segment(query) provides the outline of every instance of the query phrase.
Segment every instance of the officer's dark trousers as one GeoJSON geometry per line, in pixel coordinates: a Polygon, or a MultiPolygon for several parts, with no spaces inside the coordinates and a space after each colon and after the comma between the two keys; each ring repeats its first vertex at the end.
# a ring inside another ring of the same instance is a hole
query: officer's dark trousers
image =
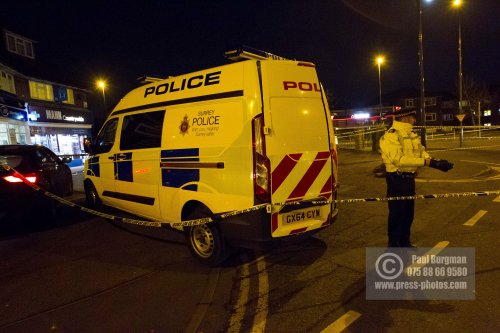
{"type": "MultiPolygon", "coordinates": [[[[411,244],[410,239],[410,231],[414,216],[414,200],[392,200],[388,202],[389,211],[388,222],[388,234],[389,246],[408,246],[411,244]]],[[[387,197],[404,196],[415,196],[415,178],[413,173],[406,173],[388,172],[386,173],[387,191],[387,197]]]]}

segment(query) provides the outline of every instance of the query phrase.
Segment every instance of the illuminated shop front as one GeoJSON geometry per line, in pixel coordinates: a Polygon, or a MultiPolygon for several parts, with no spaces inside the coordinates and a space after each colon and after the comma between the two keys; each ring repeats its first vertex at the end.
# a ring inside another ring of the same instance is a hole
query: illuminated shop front
{"type": "Polygon", "coordinates": [[[23,102],[13,97],[7,96],[7,94],[2,94],[0,97],[0,145],[13,144],[30,144],[29,128],[27,124],[27,113],[23,106],[23,102]]]}
{"type": "Polygon", "coordinates": [[[90,112],[78,110],[47,108],[48,107],[30,105],[28,115],[29,123],[30,140],[32,144],[40,144],[46,146],[59,155],[75,155],[84,154],[83,143],[83,138],[91,135],[92,117],[90,112]]]}

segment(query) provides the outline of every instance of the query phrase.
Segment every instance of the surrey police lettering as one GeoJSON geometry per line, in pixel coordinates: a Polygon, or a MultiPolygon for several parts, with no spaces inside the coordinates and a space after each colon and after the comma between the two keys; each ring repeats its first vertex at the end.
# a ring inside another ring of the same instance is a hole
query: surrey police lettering
{"type": "Polygon", "coordinates": [[[189,89],[193,89],[198,88],[204,86],[215,85],[220,83],[220,79],[221,71],[217,71],[206,74],[195,75],[190,77],[160,84],[156,86],[148,87],[145,90],[144,94],[144,98],[148,97],[148,95],[162,95],[168,93],[172,93],[189,89]]]}
{"type": "Polygon", "coordinates": [[[190,127],[195,136],[202,136],[206,137],[215,136],[219,131],[220,126],[221,116],[217,114],[216,110],[212,109],[204,110],[197,112],[195,117],[192,118],[191,126],[190,127]]]}
{"type": "Polygon", "coordinates": [[[203,111],[198,111],[198,116],[194,118],[193,119],[192,125],[194,126],[199,125],[197,126],[208,125],[218,125],[219,123],[220,116],[216,115],[214,115],[215,111],[216,110],[207,110],[203,111]]]}

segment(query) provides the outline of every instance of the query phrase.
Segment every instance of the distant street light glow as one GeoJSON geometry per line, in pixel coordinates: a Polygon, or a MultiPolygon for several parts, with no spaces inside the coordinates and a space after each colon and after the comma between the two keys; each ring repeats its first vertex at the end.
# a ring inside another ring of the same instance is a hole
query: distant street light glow
{"type": "Polygon", "coordinates": [[[378,67],[378,71],[379,89],[379,115],[381,115],[382,101],[382,94],[381,75],[381,66],[384,62],[385,61],[385,57],[381,55],[379,55],[378,57],[377,55],[376,62],[378,67]]]}
{"type": "Polygon", "coordinates": [[[102,90],[103,100],[104,109],[106,109],[106,100],[105,95],[106,81],[105,81],[101,79],[97,81],[97,86],[102,90]]]}

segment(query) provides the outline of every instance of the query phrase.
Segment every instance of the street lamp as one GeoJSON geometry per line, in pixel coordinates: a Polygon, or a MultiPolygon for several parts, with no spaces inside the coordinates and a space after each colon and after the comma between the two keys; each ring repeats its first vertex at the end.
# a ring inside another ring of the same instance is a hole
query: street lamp
{"type": "Polygon", "coordinates": [[[378,71],[379,89],[379,114],[381,117],[382,109],[381,111],[382,105],[382,97],[381,78],[381,65],[384,63],[385,59],[384,57],[379,55],[378,57],[377,55],[376,62],[378,67],[378,71]]]}
{"type": "Polygon", "coordinates": [[[104,109],[106,109],[106,103],[105,94],[106,82],[102,80],[98,80],[97,82],[97,86],[102,90],[103,100],[104,109]]]}

